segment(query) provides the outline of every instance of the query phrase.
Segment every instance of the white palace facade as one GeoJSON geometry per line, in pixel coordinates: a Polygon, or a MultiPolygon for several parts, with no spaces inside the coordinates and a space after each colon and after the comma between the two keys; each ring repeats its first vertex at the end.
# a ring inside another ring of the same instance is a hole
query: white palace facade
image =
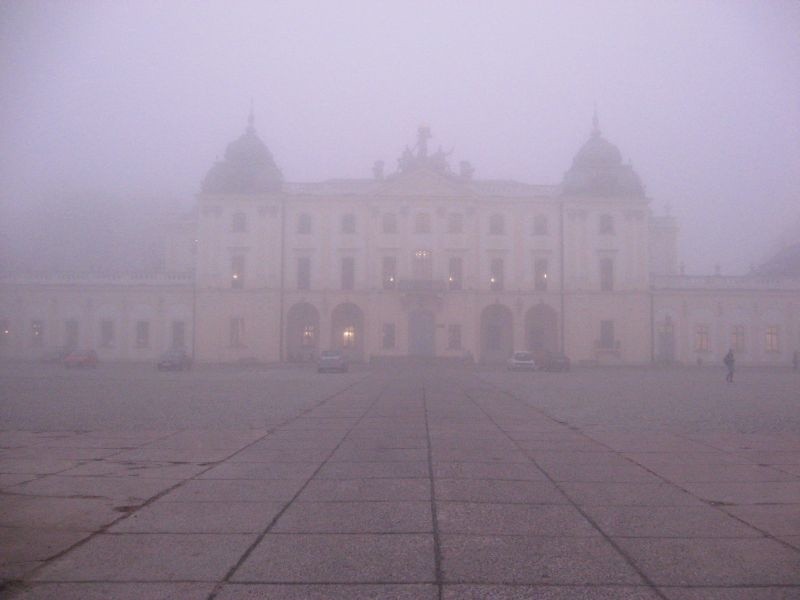
{"type": "Polygon", "coordinates": [[[731,346],[741,364],[789,365],[800,344],[800,261],[780,259],[743,277],[685,276],[678,267],[677,224],[671,216],[654,216],[638,176],[600,132],[597,122],[558,186],[476,179],[468,162],[452,170],[445,153],[428,151],[430,132],[422,126],[415,146],[402,152],[396,172],[384,173],[383,163],[375,163],[372,178],[296,184],[285,182],[271,154],[255,132],[252,115],[247,128],[206,175],[193,212],[169,224],[163,270],[103,277],[94,274],[4,275],[0,283],[0,356],[34,359],[57,347],[96,348],[101,360],[150,361],[171,346],[184,346],[199,363],[309,361],[322,349],[341,348],[357,361],[414,356],[497,362],[522,349],[564,352],[576,364],[718,363],[731,346]]]}

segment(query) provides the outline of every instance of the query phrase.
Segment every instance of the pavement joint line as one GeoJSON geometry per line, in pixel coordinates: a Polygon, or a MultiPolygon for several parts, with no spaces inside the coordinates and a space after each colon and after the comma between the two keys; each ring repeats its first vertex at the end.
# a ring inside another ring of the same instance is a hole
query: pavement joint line
{"type": "MultiPolygon", "coordinates": [[[[274,517],[267,526],[256,538],[228,571],[221,581],[217,583],[208,596],[206,600],[215,600],[222,586],[230,582],[231,578],[250,556],[256,548],[295,501],[319,472],[329,461],[331,457],[346,439],[352,430],[356,428],[373,406],[377,404],[388,387],[388,382],[381,387],[374,399],[365,409],[362,415],[347,431],[336,446],[331,450],[328,456],[319,465],[300,488],[274,517]]],[[[360,383],[369,380],[371,376],[366,376],[356,383],[360,383]]],[[[348,390],[357,384],[347,387],[343,392],[348,390]]]]}
{"type": "MultiPolygon", "coordinates": [[[[323,405],[331,399],[343,394],[370,378],[368,375],[355,381],[344,388],[326,397],[294,416],[287,419],[282,423],[272,427],[260,437],[240,448],[228,456],[212,463],[204,470],[186,479],[182,480],[148,499],[134,510],[122,515],[73,544],[42,561],[40,565],[25,573],[21,579],[8,579],[0,582],[0,594],[9,589],[13,595],[15,588],[30,583],[28,580],[50,564],[70,552],[84,545],[94,538],[107,532],[111,527],[135,514],[186,483],[195,479],[204,473],[235,456],[246,449],[270,436],[273,432],[301,417],[305,414],[323,405]]],[[[177,430],[156,441],[166,439],[176,434],[181,430],[177,430]]]]}
{"type": "MultiPolygon", "coordinates": [[[[656,595],[663,600],[669,600],[657,587],[654,581],[643,572],[633,560],[606,532],[601,529],[596,521],[562,489],[560,485],[541,467],[537,461],[529,457],[530,462],[547,477],[551,484],[555,486],[567,499],[574,509],[580,513],[599,533],[603,538],[628,564],[656,595]]],[[[462,386],[462,394],[472,402],[486,417],[491,422],[510,440],[520,449],[522,449],[518,444],[473,397],[462,386]]],[[[516,398],[498,387],[497,389],[512,399],[517,400],[516,398]]]]}
{"type": "MultiPolygon", "coordinates": [[[[613,448],[607,444],[594,438],[577,425],[572,425],[564,421],[572,430],[595,443],[603,447],[656,477],[664,483],[676,488],[689,495],[705,505],[717,510],[723,514],[759,533],[764,537],[794,551],[800,551],[800,548],[768,532],[725,510],[726,506],[703,498],[692,492],[680,484],[669,479],[624,453],[613,448]]],[[[537,407],[532,406],[512,392],[496,386],[494,387],[501,393],[546,417],[559,422],[545,411],[537,407]]],[[[704,444],[716,451],[727,452],[709,445],[704,444]]],[[[732,482],[722,483],[754,483],[750,481],[732,482]]],[[[682,437],[688,441],[698,442],[690,438],[682,437]]],[[[733,537],[729,539],[748,539],[741,537],[737,538],[733,537]]],[[[684,482],[688,483],[705,483],[703,482],[684,482]]],[[[770,481],[757,483],[769,483],[770,481]]],[[[569,483],[579,483],[570,481],[569,483]]]]}
{"type": "Polygon", "coordinates": [[[430,487],[430,500],[432,517],[434,552],[435,581],[437,588],[437,594],[438,600],[442,600],[443,596],[443,585],[444,581],[443,572],[443,562],[438,519],[438,513],[434,473],[432,455],[432,445],[429,418],[427,391],[423,383],[421,390],[421,396],[423,404],[424,423],[427,441],[427,462],[430,487]]]}

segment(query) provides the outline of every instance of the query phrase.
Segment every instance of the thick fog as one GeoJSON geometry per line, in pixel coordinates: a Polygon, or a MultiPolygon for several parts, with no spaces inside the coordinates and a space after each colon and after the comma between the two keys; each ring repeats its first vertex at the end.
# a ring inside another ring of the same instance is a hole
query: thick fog
{"type": "Polygon", "coordinates": [[[726,273],[743,272],[770,252],[783,235],[800,238],[800,9],[798,2],[343,2],[41,2],[8,0],[0,4],[0,191],[3,246],[7,266],[51,240],[68,240],[66,255],[97,249],[147,266],[159,214],[189,206],[207,169],[244,128],[252,99],[258,129],[288,181],[370,177],[372,162],[381,158],[391,168],[422,122],[432,127],[432,145],[454,150],[453,160],[471,160],[477,177],[556,185],[590,132],[593,107],[597,106],[602,132],[631,161],[644,182],[656,214],[669,205],[681,224],[681,257],[690,273],[710,272],[718,262],[726,273]],[[94,239],[84,231],[94,221],[106,232],[94,239]]]}

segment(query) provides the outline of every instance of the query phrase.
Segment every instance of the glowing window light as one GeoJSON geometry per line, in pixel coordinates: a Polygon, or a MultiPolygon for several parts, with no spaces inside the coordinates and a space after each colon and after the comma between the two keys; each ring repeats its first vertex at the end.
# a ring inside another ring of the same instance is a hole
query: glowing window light
{"type": "Polygon", "coordinates": [[[355,342],[355,330],[353,326],[349,326],[344,328],[342,336],[343,336],[343,347],[350,347],[354,346],[355,342]]]}

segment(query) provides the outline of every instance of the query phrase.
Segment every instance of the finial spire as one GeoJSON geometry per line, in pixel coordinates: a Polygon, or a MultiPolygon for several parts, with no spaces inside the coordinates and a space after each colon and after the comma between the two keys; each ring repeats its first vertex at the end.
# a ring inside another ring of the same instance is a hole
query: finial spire
{"type": "Polygon", "coordinates": [[[594,105],[593,112],[592,127],[593,125],[592,132],[593,135],[598,135],[600,134],[598,113],[596,103],[594,105]]]}
{"type": "Polygon", "coordinates": [[[250,104],[250,109],[248,119],[248,130],[253,130],[254,128],[254,123],[255,119],[254,114],[253,100],[251,97],[250,104]]]}

